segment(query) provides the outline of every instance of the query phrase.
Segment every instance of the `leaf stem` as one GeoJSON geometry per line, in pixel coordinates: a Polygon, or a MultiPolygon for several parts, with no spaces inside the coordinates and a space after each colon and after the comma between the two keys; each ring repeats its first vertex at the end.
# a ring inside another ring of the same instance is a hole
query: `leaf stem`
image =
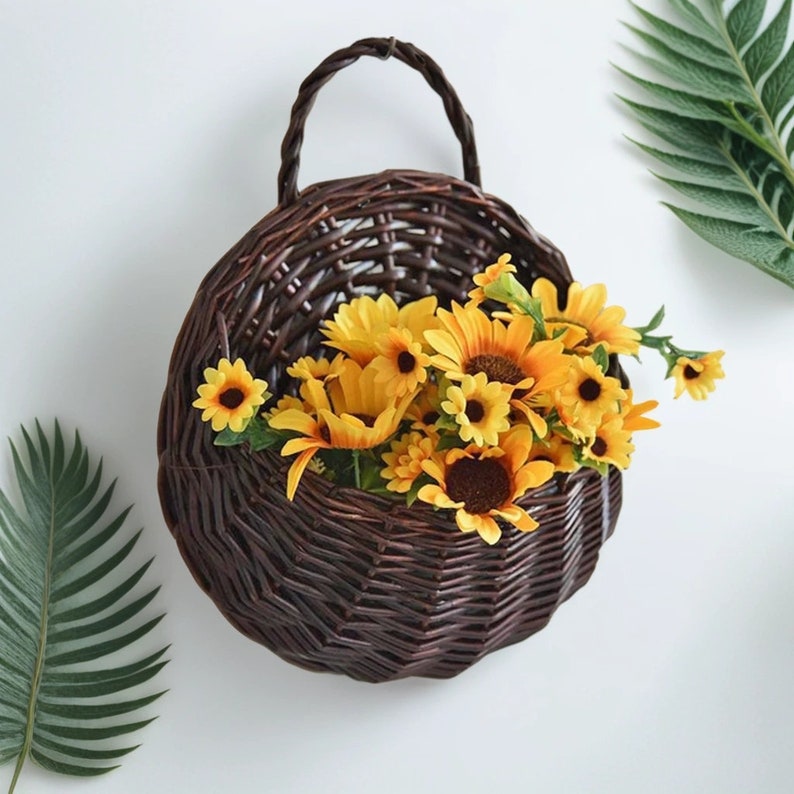
{"type": "Polygon", "coordinates": [[[22,747],[20,751],[8,793],[13,794],[24,764],[31,749],[36,711],[37,699],[43,671],[49,612],[50,590],[53,562],[55,525],[55,497],[53,477],[50,470],[49,484],[50,490],[50,516],[47,554],[43,587],[38,649],[31,683],[30,698],[28,705],[25,734],[22,747]]]}
{"type": "Polygon", "coordinates": [[[776,230],[788,247],[794,249],[794,241],[786,228],[782,224],[778,215],[772,208],[766,200],[762,193],[759,191],[733,156],[729,148],[722,141],[718,141],[717,145],[726,161],[734,172],[744,184],[748,191],[755,199],[761,208],[768,216],[774,225],[776,230]]]}
{"type": "MultiPolygon", "coordinates": [[[[758,111],[771,139],[771,146],[765,148],[768,152],[780,165],[789,183],[794,187],[794,170],[785,148],[776,128],[773,120],[747,71],[746,67],[729,34],[724,14],[721,9],[715,15],[718,25],[718,31],[722,37],[754,100],[758,111]]],[[[733,107],[732,114],[741,122],[747,123],[733,107]]]]}

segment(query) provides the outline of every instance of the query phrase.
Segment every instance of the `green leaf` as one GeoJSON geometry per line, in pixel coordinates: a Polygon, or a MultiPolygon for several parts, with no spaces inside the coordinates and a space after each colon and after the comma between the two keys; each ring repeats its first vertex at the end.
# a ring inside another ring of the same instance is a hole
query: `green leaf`
{"type": "Polygon", "coordinates": [[[782,54],[789,32],[792,0],[785,0],[765,24],[766,0],[740,0],[731,4],[718,0],[669,0],[668,16],[664,19],[635,6],[642,26],[627,29],[654,57],[637,52],[633,56],[665,80],[636,76],[629,68],[617,67],[648,101],[625,98],[624,103],[640,124],[673,148],[667,149],[635,141],[641,149],[673,172],[655,175],[694,202],[696,211],[670,207],[693,231],[725,252],[747,261],[794,288],[794,274],[791,264],[794,248],[794,167],[791,159],[794,147],[794,46],[782,54]]]}
{"type": "Polygon", "coordinates": [[[609,356],[606,349],[603,345],[598,345],[594,350],[592,354],[592,358],[603,373],[606,373],[609,367],[609,356]]]}
{"type": "Polygon", "coordinates": [[[123,525],[128,509],[109,522],[104,518],[114,486],[101,490],[101,465],[92,469],[89,455],[77,434],[69,450],[57,422],[50,439],[37,422],[35,434],[22,429],[25,458],[12,443],[14,470],[24,510],[17,510],[0,490],[0,628],[0,761],[16,761],[9,792],[13,791],[28,757],[52,771],[74,775],[97,775],[114,768],[105,764],[131,751],[133,747],[116,747],[111,740],[142,728],[150,719],[114,725],[113,717],[145,711],[162,693],[130,692],[152,680],[167,662],[159,660],[165,649],[131,664],[97,667],[93,662],[148,635],[161,616],[141,620],[157,593],[157,588],[133,595],[149,564],[125,571],[127,558],[140,533],[124,539],[123,525]]]}
{"type": "MultiPolygon", "coordinates": [[[[634,8],[662,42],[682,54],[710,65],[728,71],[735,71],[736,67],[733,59],[720,48],[701,36],[696,35],[672,24],[632,3],[634,8]]],[[[633,26],[626,26],[633,30],[633,26]]]]}
{"type": "Polygon", "coordinates": [[[754,226],[729,220],[715,218],[694,213],[671,205],[667,205],[687,226],[713,245],[753,264],[778,279],[790,285],[794,284],[794,251],[783,243],[778,236],[771,232],[759,229],[754,226]]]}
{"type": "Polygon", "coordinates": [[[735,190],[740,190],[746,187],[745,182],[732,170],[728,167],[668,152],[629,139],[648,154],[654,157],[672,169],[684,175],[696,178],[702,181],[735,190]]]}
{"type": "Polygon", "coordinates": [[[765,81],[761,95],[761,99],[769,115],[773,121],[788,107],[794,94],[794,43],[789,49],[784,57],[765,81]]]}
{"type": "Polygon", "coordinates": [[[757,200],[747,193],[723,189],[696,183],[660,177],[666,183],[684,195],[697,201],[709,208],[714,210],[722,216],[727,216],[737,220],[775,230],[769,216],[758,204],[757,200]]]}
{"type": "Polygon", "coordinates": [[[752,40],[758,29],[765,10],[765,0],[739,0],[727,17],[727,27],[729,35],[738,50],[742,49],[752,40]]]}
{"type": "Polygon", "coordinates": [[[770,70],[781,54],[788,34],[788,30],[792,0],[785,0],[778,13],[770,24],[748,49],[744,55],[744,61],[749,77],[754,83],[758,83],[765,73],[770,70]]]}

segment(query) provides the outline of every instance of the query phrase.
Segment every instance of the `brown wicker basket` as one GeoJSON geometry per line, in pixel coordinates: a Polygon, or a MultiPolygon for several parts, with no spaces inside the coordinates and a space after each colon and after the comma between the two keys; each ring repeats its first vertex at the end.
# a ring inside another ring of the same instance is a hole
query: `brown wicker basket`
{"type": "Polygon", "coordinates": [[[454,676],[492,651],[521,640],[545,626],[555,609],[590,578],[602,544],[613,530],[621,502],[621,476],[615,469],[605,478],[588,469],[552,481],[521,499],[542,527],[531,534],[507,528],[495,547],[458,531],[452,518],[421,503],[406,507],[376,495],[336,486],[307,470],[293,503],[284,497],[288,461],[272,450],[258,453],[214,446],[212,432],[191,404],[205,367],[215,366],[219,357],[240,358],[277,393],[289,389],[285,367],[299,356],[323,351],[318,326],[341,303],[360,295],[387,292],[399,302],[435,293],[442,304],[464,300],[473,275],[509,251],[525,285],[544,275],[564,292],[572,280],[564,256],[508,205],[481,190],[472,123],[438,65],[411,44],[378,38],[360,41],[331,55],[302,83],[282,148],[278,207],[252,228],[204,278],[173,350],[159,422],[159,492],[165,518],[196,581],[235,627],[288,661],[314,671],[333,671],[373,683],[412,675],[442,678],[454,676]],[[298,193],[296,181],[305,121],[320,87],[337,72],[363,56],[397,59],[419,71],[439,96],[462,147],[465,180],[419,171],[397,170],[315,184],[298,193]]]}

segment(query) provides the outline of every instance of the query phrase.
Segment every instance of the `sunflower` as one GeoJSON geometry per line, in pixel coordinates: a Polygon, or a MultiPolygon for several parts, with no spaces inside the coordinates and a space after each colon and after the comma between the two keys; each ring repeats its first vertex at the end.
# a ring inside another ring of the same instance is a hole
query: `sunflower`
{"type": "Polygon", "coordinates": [[[303,472],[311,459],[319,449],[370,449],[383,443],[394,434],[411,399],[411,394],[398,399],[388,395],[375,382],[377,371],[369,367],[363,369],[351,359],[345,361],[338,377],[329,383],[327,393],[321,382],[315,379],[306,381],[302,387],[302,396],[316,410],[316,417],[297,409],[287,409],[271,419],[270,426],[278,430],[289,430],[298,433],[299,437],[287,440],[280,453],[285,456],[300,453],[288,472],[287,497],[292,500],[303,472]]]}
{"type": "Polygon", "coordinates": [[[391,451],[382,454],[382,458],[387,466],[380,472],[382,477],[389,481],[386,486],[388,490],[398,493],[408,493],[418,477],[423,474],[422,462],[433,459],[437,456],[433,439],[416,431],[412,431],[391,442],[391,451]]]}
{"type": "Polygon", "coordinates": [[[576,471],[579,467],[574,456],[573,445],[566,439],[556,433],[551,433],[547,440],[541,441],[536,441],[531,448],[528,460],[533,461],[549,461],[554,464],[555,471],[568,473],[576,471]]]}
{"type": "Polygon", "coordinates": [[[304,356],[298,359],[290,366],[286,370],[289,375],[304,381],[311,379],[317,379],[322,381],[326,381],[337,377],[341,371],[344,355],[341,353],[332,359],[323,358],[317,359],[311,356],[304,356]]]}
{"type": "Polygon", "coordinates": [[[398,397],[408,393],[413,394],[419,386],[427,381],[430,358],[422,349],[422,343],[415,340],[408,328],[390,328],[377,345],[380,355],[374,358],[370,364],[377,372],[375,383],[384,384],[386,391],[398,397]]]}
{"type": "Polygon", "coordinates": [[[567,329],[561,337],[567,348],[581,347],[585,352],[591,352],[600,344],[604,345],[608,353],[638,354],[641,336],[637,331],[622,324],[625,317],[625,310],[619,306],[605,306],[607,295],[606,287],[601,283],[584,288],[577,282],[571,283],[568,289],[566,306],[563,310],[560,306],[557,289],[552,282],[544,278],[538,278],[532,286],[532,296],[540,300],[547,331],[552,336],[557,329],[567,329]],[[582,340],[582,330],[587,333],[582,340]]]}
{"type": "Polygon", "coordinates": [[[611,414],[606,417],[604,422],[598,427],[590,444],[583,447],[582,452],[583,457],[600,463],[613,465],[620,469],[628,468],[630,461],[629,455],[636,449],[630,441],[631,434],[625,427],[620,415],[611,414]]]}
{"type": "Polygon", "coordinates": [[[525,510],[514,502],[529,489],[543,484],[553,476],[554,465],[547,461],[527,461],[532,445],[532,434],[528,426],[522,424],[502,436],[499,447],[479,448],[472,444],[464,449],[450,449],[441,461],[430,459],[422,463],[423,470],[437,482],[425,485],[419,490],[418,498],[439,508],[454,509],[457,526],[463,532],[476,531],[489,544],[495,544],[499,539],[502,531],[496,520],[508,521],[521,531],[533,531],[538,525],[525,510]]]}
{"type": "Polygon", "coordinates": [[[475,375],[465,375],[458,385],[450,385],[446,391],[446,400],[441,403],[442,410],[447,414],[452,416],[459,427],[459,437],[466,442],[473,442],[476,446],[497,445],[499,434],[507,431],[510,427],[508,416],[510,409],[509,401],[511,389],[500,383],[488,381],[486,373],[480,372],[475,375]]]}
{"type": "Polygon", "coordinates": [[[633,401],[633,391],[630,389],[626,389],[627,398],[621,405],[621,418],[625,429],[631,432],[640,430],[653,429],[660,426],[659,422],[644,415],[658,406],[658,401],[652,400],[636,404],[633,401]]]}
{"type": "Polygon", "coordinates": [[[424,331],[437,325],[434,314],[437,304],[436,296],[430,296],[411,302],[400,308],[388,294],[381,294],[376,300],[369,296],[361,296],[339,306],[333,320],[325,322],[325,328],[320,331],[327,337],[326,344],[345,353],[363,367],[378,355],[377,342],[392,328],[407,328],[415,340],[422,340],[424,331]]]}
{"type": "Polygon", "coordinates": [[[191,404],[196,408],[203,409],[202,421],[211,421],[213,431],[219,432],[228,426],[232,432],[238,433],[243,430],[254,413],[256,407],[263,404],[269,396],[266,392],[268,387],[267,381],[252,378],[241,358],[237,358],[233,365],[227,358],[221,358],[217,368],[205,368],[204,373],[205,382],[196,389],[200,397],[191,404]]]}
{"type": "Polygon", "coordinates": [[[510,261],[511,255],[508,253],[500,255],[496,263],[487,266],[483,272],[475,275],[472,280],[477,286],[468,293],[469,301],[466,305],[468,307],[474,307],[478,306],[486,300],[485,287],[497,281],[503,273],[516,273],[516,267],[510,261]]]}
{"type": "Polygon", "coordinates": [[[459,381],[466,375],[474,375],[480,372],[486,373],[488,380],[511,385],[518,389],[525,389],[533,386],[534,378],[525,363],[532,340],[535,322],[528,316],[517,317],[508,324],[490,318],[477,307],[463,307],[453,302],[451,312],[439,308],[437,315],[443,328],[425,331],[425,338],[436,353],[431,359],[434,366],[443,371],[450,379],[459,381]]]}
{"type": "Polygon", "coordinates": [[[439,433],[436,424],[440,417],[440,401],[437,384],[427,382],[411,403],[405,413],[405,419],[411,420],[411,429],[418,430],[427,435],[435,436],[439,433]]]}
{"type": "Polygon", "coordinates": [[[724,372],[721,365],[721,360],[725,352],[720,350],[708,353],[696,358],[680,356],[677,360],[671,372],[676,381],[675,398],[679,397],[686,391],[694,400],[704,400],[716,387],[715,380],[724,378],[724,372]]]}
{"type": "Polygon", "coordinates": [[[280,413],[289,409],[294,409],[306,412],[309,407],[304,401],[297,397],[289,395],[286,395],[278,400],[275,405],[266,414],[268,421],[280,413]]]}
{"type": "Polygon", "coordinates": [[[604,414],[617,412],[619,402],[627,399],[627,393],[622,389],[618,379],[605,375],[592,357],[588,356],[583,358],[571,357],[567,381],[559,391],[557,397],[557,410],[564,423],[574,436],[582,438],[590,435],[595,427],[599,425],[604,414]]]}

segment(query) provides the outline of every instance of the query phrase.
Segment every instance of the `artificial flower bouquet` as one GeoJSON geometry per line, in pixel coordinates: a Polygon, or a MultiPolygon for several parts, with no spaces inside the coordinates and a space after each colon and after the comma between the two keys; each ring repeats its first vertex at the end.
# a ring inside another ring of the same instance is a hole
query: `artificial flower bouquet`
{"type": "Polygon", "coordinates": [[[444,309],[433,295],[398,306],[389,295],[364,295],[341,305],[322,329],[328,357],[301,357],[286,370],[296,383],[292,394],[270,395],[266,381],[254,377],[242,359],[221,359],[216,368],[207,368],[194,405],[216,433],[215,443],[224,447],[247,443],[255,451],[279,445],[281,454],[292,459],[285,489],[291,501],[307,468],[339,484],[404,499],[409,507],[416,499],[452,513],[459,531],[476,532],[489,544],[496,544],[507,525],[528,533],[539,525],[520,504],[521,496],[555,477],[587,466],[606,475],[609,465],[624,470],[632,460],[634,432],[659,426],[648,414],[658,403],[652,400],[636,402],[618,364],[618,355],[638,356],[641,345],[657,350],[667,362],[667,377],[675,378],[677,398],[684,392],[703,400],[723,375],[720,351],[709,353],[679,349],[668,336],[654,335],[665,315],[662,308],[644,328],[625,326],[625,309],[606,305],[607,291],[601,283],[585,288],[575,281],[562,296],[551,281],[540,277],[528,291],[516,278],[509,253],[474,277],[467,303],[444,309]]]}

